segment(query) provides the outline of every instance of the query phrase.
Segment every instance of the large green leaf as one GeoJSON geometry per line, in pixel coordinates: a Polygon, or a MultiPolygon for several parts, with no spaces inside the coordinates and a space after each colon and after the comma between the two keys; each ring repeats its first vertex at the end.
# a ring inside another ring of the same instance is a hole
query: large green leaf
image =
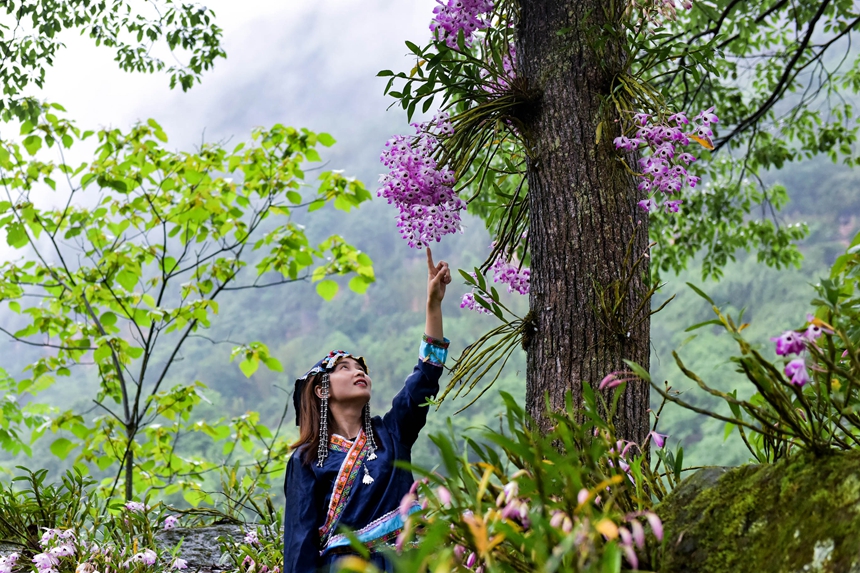
{"type": "Polygon", "coordinates": [[[339,285],[335,281],[331,280],[323,280],[318,283],[316,287],[316,292],[324,299],[328,301],[332,300],[337,294],[339,289],[339,285]]]}

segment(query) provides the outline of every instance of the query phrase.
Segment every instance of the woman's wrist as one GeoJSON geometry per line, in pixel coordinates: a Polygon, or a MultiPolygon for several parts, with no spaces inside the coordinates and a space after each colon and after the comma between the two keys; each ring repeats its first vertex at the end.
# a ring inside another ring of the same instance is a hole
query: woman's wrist
{"type": "Polygon", "coordinates": [[[431,300],[428,300],[427,305],[425,328],[425,334],[433,338],[440,340],[444,338],[442,323],[443,325],[442,316],[441,305],[440,301],[434,304],[431,300]]]}

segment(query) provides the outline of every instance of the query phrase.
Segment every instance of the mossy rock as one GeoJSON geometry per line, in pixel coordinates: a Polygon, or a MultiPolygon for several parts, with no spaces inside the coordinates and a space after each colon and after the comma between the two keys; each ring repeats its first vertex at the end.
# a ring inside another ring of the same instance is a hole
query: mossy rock
{"type": "Polygon", "coordinates": [[[805,454],[771,465],[750,465],[731,469],[709,468],[698,472],[683,482],[656,510],[664,524],[664,542],[654,562],[659,564],[659,571],[667,573],[860,573],[860,451],[816,456],[805,454]]]}

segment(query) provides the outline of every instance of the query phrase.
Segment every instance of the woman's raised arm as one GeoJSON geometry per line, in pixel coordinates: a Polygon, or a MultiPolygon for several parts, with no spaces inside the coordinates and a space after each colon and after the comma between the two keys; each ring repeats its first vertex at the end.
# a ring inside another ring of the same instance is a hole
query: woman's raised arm
{"type": "Polygon", "coordinates": [[[452,281],[448,263],[444,261],[434,264],[431,249],[426,247],[428,271],[425,334],[433,339],[444,340],[441,304],[446,292],[446,286],[452,281]]]}

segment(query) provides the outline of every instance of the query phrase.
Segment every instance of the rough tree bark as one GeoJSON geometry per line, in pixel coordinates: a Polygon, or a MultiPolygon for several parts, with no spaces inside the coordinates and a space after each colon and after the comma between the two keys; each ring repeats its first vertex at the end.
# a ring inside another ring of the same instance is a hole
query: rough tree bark
{"type": "MultiPolygon", "coordinates": [[[[621,29],[616,37],[606,31],[617,20],[626,3],[621,0],[521,0],[518,54],[520,73],[530,89],[539,94],[524,119],[533,147],[533,159],[528,167],[531,265],[531,314],[535,329],[528,342],[526,409],[545,430],[548,426],[544,396],[548,392],[551,409],[563,409],[565,392],[571,390],[575,405],[581,404],[583,383],[596,387],[607,373],[628,369],[622,359],[634,360],[647,369],[649,365],[649,303],[636,315],[649,281],[647,260],[633,272],[634,261],[648,250],[648,219],[638,207],[635,179],[619,160],[611,141],[619,132],[616,112],[604,104],[614,76],[624,68],[621,29]],[[605,304],[614,305],[613,284],[622,285],[623,300],[615,313],[600,312],[602,289],[605,304]],[[596,143],[598,124],[603,120],[602,138],[596,143]]],[[[642,443],[648,432],[649,387],[643,382],[628,384],[615,421],[619,436],[642,443]]]]}

